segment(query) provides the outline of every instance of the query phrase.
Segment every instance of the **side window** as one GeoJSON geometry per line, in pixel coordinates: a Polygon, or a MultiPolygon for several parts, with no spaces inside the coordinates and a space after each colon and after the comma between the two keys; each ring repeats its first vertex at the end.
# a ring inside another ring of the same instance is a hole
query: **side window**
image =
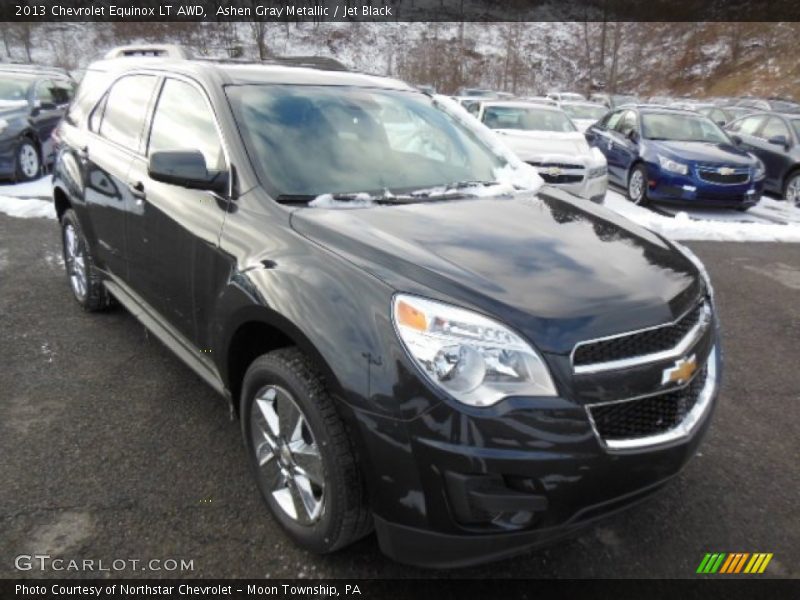
{"type": "Polygon", "coordinates": [[[631,131],[635,131],[637,128],[636,112],[629,110],[624,112],[615,129],[624,136],[627,136],[631,131]]]}
{"type": "Polygon", "coordinates": [[[42,103],[46,103],[55,104],[56,102],[55,97],[52,91],[53,87],[53,82],[50,80],[42,80],[36,83],[35,94],[36,100],[42,103]]]}
{"type": "Polygon", "coordinates": [[[137,151],[147,111],[157,80],[156,76],[144,75],[131,75],[118,80],[110,90],[105,101],[105,107],[99,127],[100,135],[133,151],[137,151]]]}
{"type": "Polygon", "coordinates": [[[74,84],[68,80],[53,80],[50,90],[56,104],[59,105],[64,105],[69,103],[74,96],[75,88],[74,84]]]}
{"type": "Polygon", "coordinates": [[[612,130],[616,128],[622,116],[622,111],[616,111],[607,115],[603,120],[601,124],[605,129],[612,130]]]}
{"type": "Polygon", "coordinates": [[[770,117],[763,129],[759,137],[768,140],[776,136],[784,136],[787,140],[791,139],[789,134],[789,130],[785,124],[780,118],[774,117],[770,117]]]}
{"type": "Polygon", "coordinates": [[[222,147],[215,123],[214,117],[203,94],[192,85],[175,79],[167,79],[161,91],[152,124],[148,152],[187,150],[196,150],[201,152],[205,158],[207,170],[217,171],[225,168],[222,147]]]}
{"type": "Polygon", "coordinates": [[[754,116],[745,118],[740,121],[736,131],[741,132],[742,134],[754,136],[764,119],[764,116],[754,116]]]}

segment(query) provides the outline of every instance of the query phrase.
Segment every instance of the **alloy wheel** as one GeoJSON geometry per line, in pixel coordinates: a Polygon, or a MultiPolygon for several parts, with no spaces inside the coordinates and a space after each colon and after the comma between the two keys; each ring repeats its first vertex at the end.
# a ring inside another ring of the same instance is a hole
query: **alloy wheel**
{"type": "Polygon", "coordinates": [[[37,152],[31,143],[25,143],[19,148],[18,158],[20,171],[26,179],[33,179],[39,172],[39,157],[37,152]]]}
{"type": "Polygon", "coordinates": [[[800,207],[800,175],[795,176],[788,182],[785,197],[786,201],[795,206],[800,207]]]}
{"type": "Polygon", "coordinates": [[[278,506],[287,516],[300,525],[309,526],[317,522],[323,514],[325,485],[322,459],[319,447],[311,431],[305,416],[288,391],[275,385],[269,385],[259,391],[251,406],[250,432],[258,473],[264,488],[278,506]]]}
{"type": "Polygon", "coordinates": [[[73,225],[68,223],[64,228],[64,255],[66,268],[69,276],[71,286],[74,293],[79,300],[85,298],[87,290],[87,284],[86,261],[85,252],[82,244],[73,225]]]}
{"type": "Polygon", "coordinates": [[[640,170],[635,170],[631,175],[629,185],[629,195],[635,204],[640,204],[643,198],[645,182],[644,181],[644,176],[640,170]]]}

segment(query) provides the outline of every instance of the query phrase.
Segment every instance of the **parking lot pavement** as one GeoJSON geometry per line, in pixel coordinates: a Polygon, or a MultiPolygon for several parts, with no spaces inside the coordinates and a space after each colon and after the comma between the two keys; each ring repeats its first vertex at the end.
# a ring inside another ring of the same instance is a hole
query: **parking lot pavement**
{"type": "MultiPolygon", "coordinates": [[[[237,423],[230,422],[224,402],[122,309],[99,315],[84,314],[70,297],[61,262],[57,226],[53,220],[0,217],[0,505],[0,577],[41,576],[40,571],[15,572],[14,556],[33,553],[92,560],[180,558],[193,561],[194,571],[183,573],[122,571],[113,575],[141,576],[354,577],[691,577],[706,551],[774,552],[766,575],[800,577],[800,523],[796,508],[800,477],[797,442],[800,417],[800,244],[693,243],[689,245],[706,261],[716,287],[723,328],[726,369],[722,396],[710,435],[686,470],[655,498],[584,532],[580,537],[494,565],[444,573],[418,570],[393,563],[380,554],[373,536],[335,555],[319,557],[294,548],[270,518],[247,471],[237,423]]],[[[75,576],[74,571],[43,574],[75,576]]]]}

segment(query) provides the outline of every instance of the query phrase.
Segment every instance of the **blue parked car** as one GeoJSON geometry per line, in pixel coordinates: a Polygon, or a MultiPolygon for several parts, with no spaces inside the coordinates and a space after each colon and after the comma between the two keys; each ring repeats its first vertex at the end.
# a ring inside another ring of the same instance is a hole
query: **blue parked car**
{"type": "Polygon", "coordinates": [[[609,181],[626,188],[629,200],[637,204],[645,204],[651,201],[668,202],[700,206],[722,207],[746,210],[758,203],[763,189],[765,173],[764,164],[753,155],[738,147],[719,126],[706,116],[690,111],[653,106],[629,105],[610,112],[597,123],[589,127],[585,134],[589,144],[598,148],[607,157],[609,181]]]}

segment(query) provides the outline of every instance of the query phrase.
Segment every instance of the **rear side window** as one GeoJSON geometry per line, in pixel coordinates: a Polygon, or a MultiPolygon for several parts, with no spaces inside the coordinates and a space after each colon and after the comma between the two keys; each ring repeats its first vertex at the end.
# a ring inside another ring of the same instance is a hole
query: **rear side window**
{"type": "Polygon", "coordinates": [[[631,131],[635,131],[637,128],[636,112],[628,110],[624,112],[616,127],[616,130],[623,135],[627,136],[631,131]]]}
{"type": "Polygon", "coordinates": [[[790,133],[785,123],[780,118],[774,117],[770,117],[763,129],[760,135],[761,138],[768,140],[776,136],[784,136],[787,140],[790,139],[790,133]]]}
{"type": "Polygon", "coordinates": [[[754,116],[752,117],[747,117],[739,121],[735,130],[743,134],[754,136],[764,119],[764,116],[754,116]]]}
{"type": "Polygon", "coordinates": [[[611,113],[603,120],[602,125],[606,128],[610,130],[615,129],[620,120],[622,113],[620,110],[615,112],[611,113]]]}
{"type": "MultiPolygon", "coordinates": [[[[103,84],[106,77],[105,73],[94,71],[86,71],[74,99],[67,112],[65,120],[72,125],[79,125],[91,111],[97,100],[102,94],[105,88],[103,84]]],[[[103,111],[96,111],[100,114],[103,111]]]]}
{"type": "Polygon", "coordinates": [[[201,152],[205,158],[207,170],[216,171],[225,169],[222,146],[215,123],[214,116],[203,94],[192,85],[175,79],[167,79],[160,94],[151,130],[148,152],[187,150],[196,150],[201,152]]]}
{"type": "Polygon", "coordinates": [[[99,128],[100,135],[133,151],[137,151],[148,108],[157,80],[156,76],[142,75],[134,75],[122,78],[114,84],[108,94],[99,128]]]}
{"type": "Polygon", "coordinates": [[[43,80],[38,83],[36,87],[36,96],[37,100],[43,103],[51,103],[57,105],[63,105],[69,103],[72,98],[74,89],[71,82],[64,80],[43,80]]]}

